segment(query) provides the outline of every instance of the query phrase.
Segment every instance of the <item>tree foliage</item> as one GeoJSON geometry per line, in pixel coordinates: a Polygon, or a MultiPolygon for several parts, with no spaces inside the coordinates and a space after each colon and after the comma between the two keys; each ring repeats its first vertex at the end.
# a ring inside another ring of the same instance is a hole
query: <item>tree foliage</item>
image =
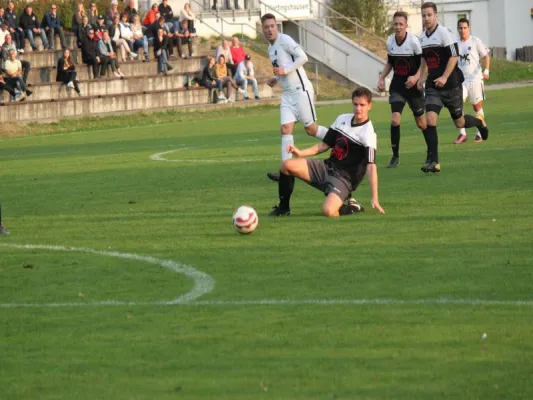
{"type": "MultiPolygon", "coordinates": [[[[332,8],[341,14],[353,20],[355,20],[365,27],[371,30],[376,34],[380,36],[386,35],[389,29],[389,24],[387,14],[387,6],[385,5],[383,0],[334,0],[330,3],[332,8]]],[[[348,21],[338,18],[337,18],[335,22],[339,29],[353,29],[355,26],[348,21]]]]}

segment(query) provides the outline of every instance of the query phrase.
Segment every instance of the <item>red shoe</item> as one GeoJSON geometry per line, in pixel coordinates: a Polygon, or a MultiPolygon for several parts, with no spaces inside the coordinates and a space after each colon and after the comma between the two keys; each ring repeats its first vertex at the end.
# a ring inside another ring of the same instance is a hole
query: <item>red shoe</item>
{"type": "Polygon", "coordinates": [[[465,135],[459,134],[455,142],[453,143],[456,144],[460,144],[467,141],[467,135],[465,135]]]}

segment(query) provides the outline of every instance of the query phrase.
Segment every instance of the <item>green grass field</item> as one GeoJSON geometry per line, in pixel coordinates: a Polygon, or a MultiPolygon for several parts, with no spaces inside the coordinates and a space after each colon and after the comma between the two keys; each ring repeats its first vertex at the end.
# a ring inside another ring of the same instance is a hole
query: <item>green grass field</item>
{"type": "MultiPolygon", "coordinates": [[[[389,106],[377,101],[371,114],[378,136],[380,202],[388,214],[381,216],[372,211],[332,221],[319,215],[323,195],[299,181],[296,185],[290,218],[270,219],[265,216],[277,201],[277,187],[264,176],[279,165],[279,112],[277,107],[197,114],[162,118],[150,126],[135,122],[110,128],[57,134],[0,139],[0,193],[4,222],[12,235],[0,237],[0,399],[276,399],[533,399],[533,167],[532,88],[489,92],[485,109],[491,133],[487,143],[452,145],[457,133],[445,111],[440,126],[442,174],[428,177],[421,173],[425,144],[407,111],[402,125],[401,164],[395,171],[384,168],[389,159],[389,106]],[[241,204],[251,204],[261,216],[258,230],[251,236],[238,236],[231,224],[232,211],[241,204]],[[196,300],[172,305],[172,300],[197,296],[196,300]]],[[[352,111],[350,105],[319,107],[319,122],[329,125],[338,114],[352,111]]],[[[299,125],[295,137],[299,146],[314,144],[299,125]]],[[[366,180],[355,195],[364,205],[370,205],[366,180]]]]}

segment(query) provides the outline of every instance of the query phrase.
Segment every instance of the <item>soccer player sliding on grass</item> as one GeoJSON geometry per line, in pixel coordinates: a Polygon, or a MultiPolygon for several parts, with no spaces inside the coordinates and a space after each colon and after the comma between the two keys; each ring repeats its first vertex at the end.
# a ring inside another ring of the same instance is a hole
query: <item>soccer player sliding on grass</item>
{"type": "Polygon", "coordinates": [[[328,217],[337,217],[343,215],[349,215],[361,210],[360,205],[352,202],[344,203],[356,189],[366,174],[370,183],[372,208],[376,208],[381,215],[385,213],[378,200],[378,181],[377,168],[375,161],[377,142],[376,134],[369,118],[369,112],[372,106],[372,93],[367,89],[362,87],[355,90],[352,95],[352,101],[354,110],[353,114],[343,114],[338,117],[328,130],[322,142],[303,150],[299,149],[292,144],[287,146],[287,150],[297,158],[288,159],[283,162],[280,169],[280,179],[278,184],[280,202],[269,215],[274,216],[290,216],[290,199],[294,186],[294,176],[324,192],[327,197],[323,204],[322,209],[323,214],[328,217]],[[322,153],[332,148],[330,156],[327,160],[310,159],[302,158],[322,153]]]}

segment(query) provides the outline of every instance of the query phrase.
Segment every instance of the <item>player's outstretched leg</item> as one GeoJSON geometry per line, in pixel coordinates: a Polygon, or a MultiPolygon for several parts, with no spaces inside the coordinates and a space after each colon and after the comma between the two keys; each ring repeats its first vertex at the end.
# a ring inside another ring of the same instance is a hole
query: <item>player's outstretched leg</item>
{"type": "Polygon", "coordinates": [[[2,219],[1,208],[1,204],[0,207],[0,235],[7,235],[11,234],[7,230],[2,224],[2,219]]]}
{"type": "MultiPolygon", "coordinates": [[[[294,137],[292,133],[294,128],[295,122],[292,122],[281,125],[281,158],[283,162],[292,158],[292,154],[287,151],[287,147],[290,145],[294,145],[294,137]]],[[[278,172],[268,172],[267,177],[271,180],[275,182],[279,182],[280,176],[278,172]]]]}
{"type": "Polygon", "coordinates": [[[487,126],[484,120],[484,117],[483,119],[469,115],[464,115],[464,128],[469,128],[476,127],[479,131],[480,135],[483,140],[487,140],[489,135],[489,131],[487,126]]]}

